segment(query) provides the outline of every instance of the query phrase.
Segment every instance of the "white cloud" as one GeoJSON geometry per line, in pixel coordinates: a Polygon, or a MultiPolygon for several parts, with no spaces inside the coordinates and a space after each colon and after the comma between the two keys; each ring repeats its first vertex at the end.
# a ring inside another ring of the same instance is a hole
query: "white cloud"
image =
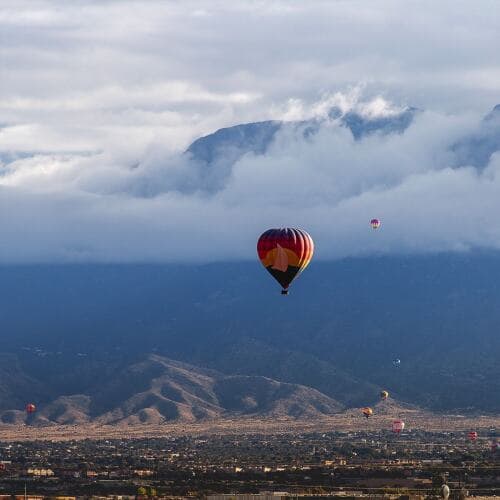
{"type": "Polygon", "coordinates": [[[471,168],[451,169],[450,144],[476,127],[480,116],[500,100],[498,86],[500,37],[496,21],[497,3],[486,0],[468,4],[393,0],[292,2],[282,0],[250,2],[202,1],[121,1],[5,0],[0,7],[2,81],[0,85],[0,155],[19,158],[0,167],[0,261],[75,260],[206,260],[253,257],[255,238],[270,225],[298,225],[310,230],[317,242],[317,256],[328,258],[361,253],[442,250],[500,246],[496,222],[499,175],[497,157],[481,175],[471,168]],[[333,105],[369,117],[392,117],[409,104],[424,110],[404,135],[371,136],[358,142],[335,121],[326,121],[317,136],[307,140],[290,130],[281,132],[266,156],[247,155],[239,160],[218,192],[209,194],[199,188],[200,169],[179,154],[193,139],[223,126],[269,118],[295,120],[326,116],[333,105]],[[383,219],[383,229],[374,235],[366,223],[373,215],[383,219]]]}

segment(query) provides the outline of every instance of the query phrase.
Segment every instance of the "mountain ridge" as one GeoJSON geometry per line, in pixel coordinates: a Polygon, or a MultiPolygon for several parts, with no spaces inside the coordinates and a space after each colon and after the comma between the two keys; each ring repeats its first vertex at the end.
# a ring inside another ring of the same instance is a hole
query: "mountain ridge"
{"type": "MultiPolygon", "coordinates": [[[[500,284],[494,277],[500,273],[500,253],[475,251],[461,254],[371,257],[328,262],[314,261],[291,288],[290,296],[284,298],[257,262],[196,265],[97,265],[0,267],[2,351],[14,353],[18,358],[5,363],[7,375],[19,372],[23,387],[38,387],[32,381],[43,378],[43,386],[54,392],[46,395],[40,386],[44,401],[62,395],[85,394],[100,381],[113,378],[115,373],[137,362],[138,357],[150,352],[231,375],[253,375],[312,387],[349,408],[374,403],[379,390],[386,389],[396,398],[433,411],[500,412],[500,373],[500,339],[497,333],[500,322],[500,284]],[[401,358],[401,366],[395,369],[391,360],[401,358]]],[[[23,408],[26,402],[16,390],[2,395],[11,407],[23,408]]]]}
{"type": "MultiPolygon", "coordinates": [[[[117,372],[114,377],[89,389],[87,394],[66,394],[37,404],[37,411],[30,416],[20,409],[5,408],[6,403],[2,402],[3,409],[0,413],[0,421],[5,424],[18,424],[25,422],[31,425],[47,425],[51,424],[76,425],[92,422],[104,425],[131,424],[160,424],[166,422],[195,422],[220,418],[254,417],[258,418],[269,417],[311,418],[338,413],[344,409],[343,405],[314,389],[302,385],[279,382],[268,377],[244,375],[224,375],[215,371],[172,360],[156,354],[151,354],[117,372]]],[[[28,390],[24,395],[25,399],[36,393],[31,387],[31,395],[28,390]]]]}

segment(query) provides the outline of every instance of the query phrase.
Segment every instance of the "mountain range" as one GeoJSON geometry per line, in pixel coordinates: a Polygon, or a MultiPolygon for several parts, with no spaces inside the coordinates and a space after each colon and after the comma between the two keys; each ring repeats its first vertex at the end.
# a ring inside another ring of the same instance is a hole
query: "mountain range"
{"type": "Polygon", "coordinates": [[[222,417],[236,417],[241,416],[310,418],[339,412],[343,408],[341,404],[314,389],[300,385],[280,382],[262,376],[226,375],[152,354],[130,364],[112,363],[113,370],[94,362],[91,367],[83,365],[76,369],[78,373],[65,373],[65,377],[84,377],[86,387],[81,387],[82,393],[58,395],[58,380],[48,380],[46,385],[26,376],[20,368],[20,359],[16,356],[2,356],[3,366],[9,366],[10,377],[17,380],[17,385],[3,383],[0,413],[0,421],[5,424],[17,424],[26,422],[33,426],[53,423],[71,425],[93,422],[104,424],[156,424],[164,422],[191,422],[222,417]],[[44,395],[46,400],[34,414],[28,416],[24,410],[7,408],[20,404],[20,396],[30,397],[44,395]]]}
{"type": "MultiPolygon", "coordinates": [[[[39,408],[35,418],[40,422],[157,422],[165,420],[189,421],[226,415],[268,415],[313,416],[376,403],[380,389],[387,389],[395,399],[436,411],[500,412],[500,282],[500,253],[475,250],[462,253],[348,258],[330,262],[314,261],[292,287],[290,297],[281,297],[277,286],[256,261],[206,264],[129,264],[29,265],[0,267],[0,418],[5,424],[24,420],[23,405],[33,400],[39,408]],[[402,360],[399,368],[392,365],[394,357],[402,360]]],[[[410,107],[382,118],[334,109],[322,120],[291,122],[271,121],[239,125],[218,131],[194,142],[184,153],[198,167],[207,191],[217,191],[235,162],[245,154],[264,154],[272,145],[277,133],[283,130],[309,137],[326,121],[333,120],[350,131],[355,142],[371,134],[403,133],[420,111],[410,107]]],[[[476,131],[449,147],[456,167],[473,166],[481,170],[500,147],[500,106],[496,106],[483,120],[476,131]]]]}
{"type": "MultiPolygon", "coordinates": [[[[287,297],[280,296],[280,289],[257,262],[198,265],[122,265],[12,266],[0,268],[0,315],[2,327],[1,410],[22,409],[32,398],[41,408],[63,396],[85,395],[95,399],[95,386],[114,380],[118,372],[129,370],[151,353],[229,375],[261,377],[314,389],[344,407],[357,407],[376,403],[380,389],[387,389],[395,399],[437,411],[500,412],[500,337],[497,332],[500,319],[500,256],[498,252],[398,257],[394,256],[348,259],[331,262],[315,262],[300,276],[287,297]],[[402,360],[399,368],[393,365],[394,357],[402,360]]],[[[113,409],[109,408],[92,414],[101,415],[113,409]]],[[[127,377],[120,378],[127,387],[127,377]]]]}

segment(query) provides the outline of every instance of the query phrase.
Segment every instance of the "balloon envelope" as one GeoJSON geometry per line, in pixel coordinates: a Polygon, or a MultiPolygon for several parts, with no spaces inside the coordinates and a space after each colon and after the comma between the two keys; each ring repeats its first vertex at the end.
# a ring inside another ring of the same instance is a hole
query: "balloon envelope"
{"type": "Polygon", "coordinates": [[[442,498],[446,500],[449,498],[450,494],[450,488],[445,484],[441,486],[441,492],[440,490],[441,495],[441,499],[442,498]]]}
{"type": "Polygon", "coordinates": [[[312,239],[308,233],[302,230],[293,228],[282,228],[278,229],[270,229],[264,232],[260,237],[257,244],[257,250],[258,256],[262,264],[283,288],[283,293],[285,294],[292,281],[306,268],[312,258],[314,250],[314,244],[312,239]]]}
{"type": "Polygon", "coordinates": [[[362,409],[362,412],[365,417],[368,418],[373,414],[373,412],[372,408],[368,407],[366,407],[362,409]]]}
{"type": "Polygon", "coordinates": [[[392,428],[393,432],[400,433],[404,430],[405,424],[402,420],[394,420],[392,424],[392,428]]]}
{"type": "Polygon", "coordinates": [[[476,441],[478,437],[478,433],[475,431],[470,431],[468,434],[468,439],[471,441],[476,441]]]}
{"type": "Polygon", "coordinates": [[[375,218],[370,221],[370,223],[372,228],[374,229],[378,229],[381,225],[381,221],[379,219],[375,218]]]}
{"type": "Polygon", "coordinates": [[[30,403],[26,405],[26,412],[28,413],[32,413],[36,411],[36,406],[32,403],[30,403]]]}
{"type": "Polygon", "coordinates": [[[381,391],[380,395],[381,399],[386,400],[388,398],[389,394],[387,391],[383,390],[384,391],[381,391]]]}

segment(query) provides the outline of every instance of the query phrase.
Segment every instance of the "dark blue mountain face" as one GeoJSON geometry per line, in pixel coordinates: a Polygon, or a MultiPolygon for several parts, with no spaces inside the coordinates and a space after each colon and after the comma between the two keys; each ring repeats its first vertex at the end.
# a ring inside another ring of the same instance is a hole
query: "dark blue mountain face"
{"type": "Polygon", "coordinates": [[[349,112],[341,117],[341,123],[345,126],[350,129],[355,139],[359,140],[368,135],[375,133],[387,134],[396,133],[403,133],[411,124],[418,110],[412,107],[404,110],[398,114],[381,117],[367,118],[355,112],[349,112]]]}
{"type": "Polygon", "coordinates": [[[438,410],[465,409],[500,412],[500,280],[500,254],[352,259],[315,263],[292,285],[290,297],[281,296],[278,287],[257,262],[195,266],[167,265],[110,265],[10,267],[0,269],[0,311],[2,351],[23,353],[23,372],[27,380],[51,377],[51,386],[67,394],[77,393],[86,376],[106,377],[104,368],[127,362],[142,353],[152,352],[216,369],[224,373],[260,375],[311,386],[349,406],[371,403],[379,387],[386,388],[399,399],[438,410]],[[395,368],[391,360],[401,358],[401,368],[395,368]]]}
{"type": "Polygon", "coordinates": [[[262,122],[243,124],[227,128],[219,129],[214,133],[196,140],[189,146],[187,150],[195,159],[209,164],[215,162],[222,156],[232,151],[237,152],[253,152],[257,154],[264,154],[272,141],[276,133],[282,127],[282,122],[278,121],[266,121],[262,122]]]}

